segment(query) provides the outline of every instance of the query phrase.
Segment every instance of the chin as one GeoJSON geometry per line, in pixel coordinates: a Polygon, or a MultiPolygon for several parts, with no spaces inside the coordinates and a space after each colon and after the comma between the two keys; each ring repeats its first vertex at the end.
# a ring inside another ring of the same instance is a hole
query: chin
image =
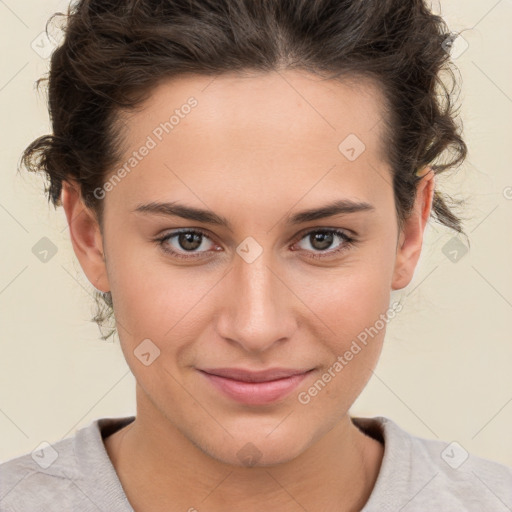
{"type": "Polygon", "coordinates": [[[232,466],[243,467],[267,467],[286,463],[294,459],[307,449],[312,440],[298,439],[296,430],[292,436],[292,431],[284,430],[278,436],[275,424],[272,429],[264,428],[257,432],[254,428],[250,430],[246,429],[244,433],[232,434],[232,437],[227,433],[219,439],[213,438],[209,435],[205,443],[195,443],[205,454],[219,461],[232,466]]]}

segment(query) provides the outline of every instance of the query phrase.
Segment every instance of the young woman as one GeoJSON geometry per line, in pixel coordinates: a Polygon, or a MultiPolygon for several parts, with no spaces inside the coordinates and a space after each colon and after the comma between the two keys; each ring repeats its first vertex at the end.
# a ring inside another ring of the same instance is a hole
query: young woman
{"type": "Polygon", "coordinates": [[[388,418],[352,418],[348,411],[368,382],[381,352],[387,323],[398,313],[402,305],[390,302],[391,291],[403,289],[411,280],[422,249],[424,229],[431,216],[462,234],[462,225],[435,187],[435,176],[463,161],[467,151],[456,125],[450,95],[439,74],[449,69],[447,45],[450,35],[442,19],[430,12],[423,0],[360,1],[356,0],[79,0],[70,11],[64,41],[52,56],[48,98],[54,134],[37,139],[23,153],[27,168],[48,173],[50,200],[64,207],[76,257],[115,321],[124,356],[137,381],[137,416],[98,419],[72,436],[0,465],[0,511],[70,510],[154,511],[403,511],[512,510],[512,468],[467,454],[460,445],[413,437],[388,418]],[[452,160],[438,163],[448,149],[452,160]]]}

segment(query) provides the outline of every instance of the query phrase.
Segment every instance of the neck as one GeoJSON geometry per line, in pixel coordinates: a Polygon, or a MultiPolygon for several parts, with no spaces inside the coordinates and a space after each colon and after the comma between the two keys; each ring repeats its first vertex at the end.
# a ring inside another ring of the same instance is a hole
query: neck
{"type": "Polygon", "coordinates": [[[383,454],[383,446],[377,441],[363,434],[346,415],[331,430],[315,441],[303,453],[291,460],[277,465],[244,467],[227,464],[207,454],[183,434],[147,400],[141,399],[138,392],[137,417],[131,424],[105,439],[105,445],[129,501],[137,512],[152,511],[195,510],[224,511],[236,502],[237,508],[250,512],[261,511],[263,506],[285,512],[298,510],[319,511],[361,510],[371,493],[378,475],[383,454]]]}

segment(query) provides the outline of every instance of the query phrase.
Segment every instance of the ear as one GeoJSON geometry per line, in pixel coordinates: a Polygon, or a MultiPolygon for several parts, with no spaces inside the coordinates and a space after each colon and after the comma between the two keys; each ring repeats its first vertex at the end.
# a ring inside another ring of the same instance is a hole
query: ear
{"type": "Polygon", "coordinates": [[[426,167],[417,174],[423,178],[418,183],[416,197],[413,209],[409,217],[405,220],[399,236],[394,272],[392,282],[392,290],[397,290],[406,287],[411,281],[418,261],[420,256],[423,243],[423,236],[425,228],[430,216],[433,200],[435,184],[435,175],[433,171],[430,167],[426,167]]]}
{"type": "Polygon", "coordinates": [[[103,240],[99,225],[95,214],[84,204],[78,183],[72,179],[68,181],[63,181],[61,197],[63,207],[66,215],[74,251],[88,279],[96,289],[105,292],[110,291],[104,255],[103,240]]]}

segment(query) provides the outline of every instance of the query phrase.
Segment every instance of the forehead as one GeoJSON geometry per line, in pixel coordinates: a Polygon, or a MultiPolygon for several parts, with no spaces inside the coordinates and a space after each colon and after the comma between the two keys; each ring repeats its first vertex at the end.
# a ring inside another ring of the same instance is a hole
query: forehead
{"type": "Polygon", "coordinates": [[[296,71],[234,73],[212,76],[190,74],[163,81],[153,89],[148,99],[134,112],[123,116],[125,127],[125,160],[120,164],[130,167],[128,175],[116,189],[114,196],[123,190],[125,198],[132,195],[133,201],[161,199],[170,194],[200,197],[213,191],[251,193],[251,199],[270,199],[287,194],[290,202],[295,202],[309,189],[308,198],[314,203],[314,197],[343,184],[345,196],[371,201],[384,183],[375,174],[385,175],[386,164],[382,143],[384,100],[379,88],[370,80],[335,81],[296,71]],[[143,151],[145,155],[134,160],[132,155],[144,146],[151,149],[143,151]]]}
{"type": "Polygon", "coordinates": [[[344,80],[326,80],[302,71],[288,71],[227,73],[212,77],[204,75],[188,74],[163,81],[153,89],[149,98],[131,118],[130,129],[132,140],[147,133],[155,124],[169,119],[176,110],[183,109],[190,97],[194,97],[198,104],[189,115],[180,116],[179,120],[182,130],[172,130],[179,138],[184,126],[189,126],[205,135],[210,135],[204,142],[218,138],[237,140],[246,134],[245,144],[256,146],[261,142],[270,143],[270,147],[283,140],[275,137],[283,137],[292,142],[296,140],[309,140],[316,145],[323,138],[327,144],[347,134],[349,130],[370,144],[378,139],[379,130],[374,130],[384,115],[384,98],[378,85],[367,78],[352,78],[344,80]]]}

